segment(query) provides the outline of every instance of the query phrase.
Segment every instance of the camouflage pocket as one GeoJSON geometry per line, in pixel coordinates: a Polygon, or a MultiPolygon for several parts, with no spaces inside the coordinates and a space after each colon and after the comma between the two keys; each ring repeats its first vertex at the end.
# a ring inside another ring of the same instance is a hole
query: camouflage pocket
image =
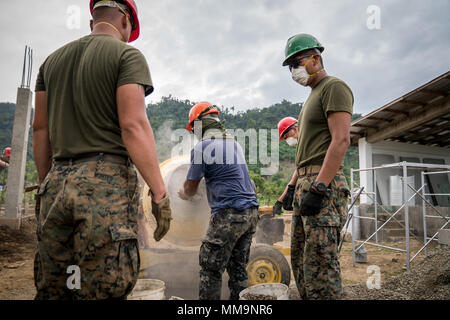
{"type": "Polygon", "coordinates": [[[347,218],[347,208],[349,201],[350,196],[350,192],[345,176],[341,175],[336,175],[331,184],[333,192],[332,195],[332,202],[334,209],[338,212],[340,219],[341,225],[340,223],[341,228],[344,225],[347,218]]]}
{"type": "Polygon", "coordinates": [[[35,216],[37,221],[39,222],[40,211],[41,203],[41,199],[42,197],[45,193],[47,189],[47,185],[49,181],[49,180],[47,177],[40,186],[35,196],[35,216]]]}
{"type": "Polygon", "coordinates": [[[49,179],[47,178],[45,179],[44,180],[40,186],[36,195],[39,196],[40,196],[44,195],[47,189],[47,185],[49,181],[49,179]]]}
{"type": "Polygon", "coordinates": [[[249,220],[249,216],[245,214],[238,214],[228,213],[227,216],[228,220],[232,223],[244,223],[248,221],[249,220]]]}
{"type": "Polygon", "coordinates": [[[299,209],[303,197],[305,193],[309,191],[310,185],[310,183],[306,177],[303,177],[298,179],[297,184],[295,189],[293,205],[294,209],[299,209]]]}
{"type": "Polygon", "coordinates": [[[136,223],[138,218],[139,210],[140,190],[140,186],[138,181],[137,174],[133,167],[128,167],[128,171],[127,192],[129,201],[128,210],[128,218],[130,222],[136,223]]]}
{"type": "Polygon", "coordinates": [[[304,193],[309,192],[311,186],[311,182],[306,178],[304,178],[301,182],[301,191],[304,193]]]}
{"type": "Polygon", "coordinates": [[[119,224],[114,224],[109,227],[111,236],[113,242],[124,240],[137,239],[137,235],[133,228],[127,225],[122,223],[117,223],[119,224]]]}
{"type": "Polygon", "coordinates": [[[332,197],[337,206],[341,206],[346,204],[347,203],[350,196],[350,191],[347,184],[346,178],[343,176],[338,175],[332,180],[331,184],[332,192],[332,197]]]}
{"type": "Polygon", "coordinates": [[[203,240],[202,245],[200,249],[199,259],[199,263],[202,268],[208,270],[212,270],[216,271],[221,270],[223,264],[224,254],[224,242],[219,239],[209,239],[207,238],[203,240]]]}
{"type": "Polygon", "coordinates": [[[46,201],[44,201],[42,206],[41,205],[41,201],[43,197],[47,191],[47,186],[49,182],[48,174],[47,176],[41,184],[35,196],[36,203],[35,204],[35,215],[37,223],[37,228],[36,233],[38,241],[40,241],[42,232],[42,224],[40,223],[41,209],[43,206],[48,207],[48,205],[46,205],[46,201]]]}
{"type": "Polygon", "coordinates": [[[117,289],[114,293],[114,297],[124,297],[131,292],[137,280],[140,266],[140,259],[137,240],[137,235],[133,228],[121,223],[109,226],[112,241],[116,243],[117,251],[117,260],[116,272],[112,272],[117,278],[115,283],[118,284],[117,289]]]}
{"type": "Polygon", "coordinates": [[[128,175],[127,188],[128,196],[131,202],[134,199],[137,194],[138,188],[139,187],[138,182],[137,174],[133,167],[129,167],[128,170],[128,175]]]}

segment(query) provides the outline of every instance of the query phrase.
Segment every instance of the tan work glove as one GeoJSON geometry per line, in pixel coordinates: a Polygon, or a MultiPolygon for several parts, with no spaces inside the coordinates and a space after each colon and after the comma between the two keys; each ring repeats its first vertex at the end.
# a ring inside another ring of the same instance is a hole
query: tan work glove
{"type": "Polygon", "coordinates": [[[155,218],[157,223],[157,227],[154,233],[154,239],[159,242],[166,234],[169,230],[170,226],[170,221],[172,220],[170,204],[170,201],[166,193],[164,198],[157,204],[152,200],[152,213],[155,218]]]}

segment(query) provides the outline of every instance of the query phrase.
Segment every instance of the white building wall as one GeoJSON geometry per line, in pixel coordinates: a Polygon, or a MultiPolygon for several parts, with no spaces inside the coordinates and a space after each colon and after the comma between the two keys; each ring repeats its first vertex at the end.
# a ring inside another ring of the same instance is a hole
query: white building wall
{"type": "MultiPolygon", "coordinates": [[[[450,165],[450,149],[446,148],[409,144],[397,142],[384,141],[373,144],[368,143],[364,137],[358,140],[359,150],[359,160],[360,168],[369,168],[385,164],[402,162],[406,158],[418,159],[420,163],[430,163],[423,160],[427,159],[440,160],[446,165],[450,165]],[[392,161],[384,163],[378,163],[384,159],[392,159],[392,161]]],[[[384,180],[389,179],[389,176],[397,174],[395,169],[385,169],[377,171],[377,180],[378,190],[382,189],[384,193],[389,193],[388,187],[384,180]]],[[[371,171],[362,171],[360,174],[360,185],[365,187],[365,191],[370,192],[374,192],[373,183],[373,176],[371,171]]],[[[420,184],[420,179],[419,177],[420,171],[416,170],[408,170],[408,176],[416,175],[415,182],[417,188],[420,184]]],[[[361,195],[361,203],[372,204],[372,200],[367,195],[361,195]]],[[[382,199],[386,202],[386,197],[383,193],[382,199]]],[[[447,176],[449,182],[450,180],[450,173],[447,176]]],[[[402,175],[399,169],[398,174],[402,175]]],[[[445,179],[446,177],[439,177],[445,179]]],[[[359,181],[354,182],[359,183],[359,181]]]]}

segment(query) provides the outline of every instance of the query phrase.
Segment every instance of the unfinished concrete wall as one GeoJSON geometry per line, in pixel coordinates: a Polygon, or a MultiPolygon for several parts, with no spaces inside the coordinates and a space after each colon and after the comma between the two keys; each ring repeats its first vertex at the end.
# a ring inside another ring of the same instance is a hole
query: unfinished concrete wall
{"type": "Polygon", "coordinates": [[[0,225],[6,225],[15,229],[20,229],[21,208],[24,186],[25,170],[27,155],[28,138],[29,134],[31,111],[32,93],[29,89],[23,88],[18,88],[17,99],[14,121],[12,142],[11,145],[12,150],[11,154],[10,165],[8,169],[8,179],[5,206],[5,217],[0,220],[0,225]]]}

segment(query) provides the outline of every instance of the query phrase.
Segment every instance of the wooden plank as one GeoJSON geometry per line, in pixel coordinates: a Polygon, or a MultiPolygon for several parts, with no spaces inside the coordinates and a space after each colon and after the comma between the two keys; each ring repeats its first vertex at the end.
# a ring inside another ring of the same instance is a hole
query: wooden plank
{"type": "Polygon", "coordinates": [[[398,110],[386,109],[384,110],[383,111],[383,112],[387,112],[397,114],[406,115],[404,116],[409,116],[409,112],[405,111],[398,110]]]}
{"type": "Polygon", "coordinates": [[[448,122],[439,126],[434,126],[434,127],[427,130],[414,135],[408,138],[408,139],[415,140],[420,140],[425,137],[428,136],[434,136],[438,137],[437,133],[441,132],[448,128],[450,128],[450,122],[448,122]]]}
{"type": "Polygon", "coordinates": [[[372,116],[371,117],[366,119],[367,120],[371,120],[385,122],[391,122],[394,120],[392,119],[383,118],[372,116]]]}
{"type": "MultiPolygon", "coordinates": [[[[435,134],[431,135],[432,139],[423,139],[425,138],[418,139],[413,137],[412,139],[408,138],[408,140],[424,145],[428,145],[437,144],[442,147],[442,146],[449,145],[450,143],[450,132],[448,132],[442,135],[435,134]]],[[[445,129],[441,129],[441,131],[446,131],[445,129]]]]}
{"type": "MultiPolygon", "coordinates": [[[[429,88],[430,87],[444,80],[447,80],[450,76],[450,71],[447,71],[447,72],[416,89],[391,102],[384,106],[378,109],[359,119],[355,120],[352,124],[353,125],[367,119],[376,114],[380,112],[385,112],[398,113],[398,111],[389,111],[389,108],[401,104],[401,102],[416,93],[418,93],[429,88]]],[[[408,114],[404,112],[399,112],[408,116],[408,114]]]]}
{"type": "Polygon", "coordinates": [[[450,140],[450,132],[448,133],[447,133],[443,135],[437,136],[439,141],[443,141],[444,142],[450,140]]]}
{"type": "Polygon", "coordinates": [[[406,132],[416,127],[425,125],[428,122],[447,115],[450,113],[450,98],[448,97],[443,100],[430,104],[426,109],[421,112],[407,118],[395,122],[379,128],[376,130],[368,130],[367,135],[367,140],[369,143],[373,143],[397,136],[406,132]]]}
{"type": "Polygon", "coordinates": [[[426,103],[419,102],[415,101],[402,101],[403,104],[415,106],[425,107],[426,103]]]}

